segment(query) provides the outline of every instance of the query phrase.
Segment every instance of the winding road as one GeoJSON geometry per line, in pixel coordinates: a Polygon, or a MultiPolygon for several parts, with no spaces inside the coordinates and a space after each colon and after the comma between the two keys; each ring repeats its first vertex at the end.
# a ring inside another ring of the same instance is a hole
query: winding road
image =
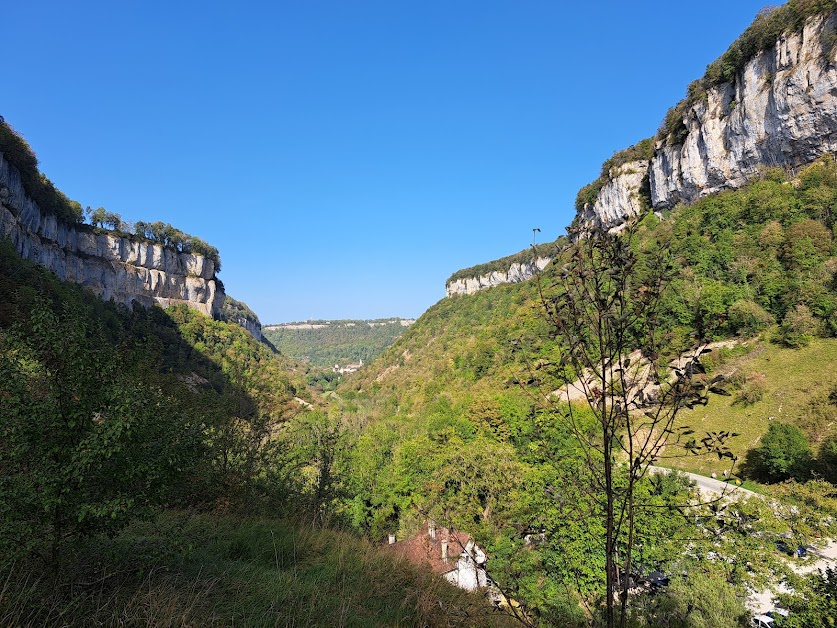
{"type": "MultiPolygon", "coordinates": [[[[704,496],[724,496],[737,499],[754,497],[763,498],[762,495],[727,482],[709,477],[677,470],[694,482],[704,496]]],[[[673,469],[654,466],[648,467],[650,473],[671,473],[673,469]]]]}

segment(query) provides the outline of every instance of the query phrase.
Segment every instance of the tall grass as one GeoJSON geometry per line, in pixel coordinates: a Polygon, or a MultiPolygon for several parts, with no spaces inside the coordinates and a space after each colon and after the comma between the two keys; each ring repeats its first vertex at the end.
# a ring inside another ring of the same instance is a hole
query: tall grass
{"type": "Polygon", "coordinates": [[[457,589],[435,575],[390,555],[371,543],[345,533],[297,525],[291,522],[168,512],[156,522],[134,525],[112,540],[100,540],[77,549],[64,573],[56,575],[31,564],[3,565],[0,592],[0,626],[82,625],[159,626],[358,626],[511,626],[514,620],[493,609],[482,596],[457,589]]]}

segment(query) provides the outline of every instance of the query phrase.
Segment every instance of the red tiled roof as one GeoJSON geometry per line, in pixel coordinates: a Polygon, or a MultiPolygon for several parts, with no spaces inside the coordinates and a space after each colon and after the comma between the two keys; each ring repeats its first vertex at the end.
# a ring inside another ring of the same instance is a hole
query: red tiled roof
{"type": "Polygon", "coordinates": [[[436,573],[443,574],[454,569],[460,556],[467,544],[471,539],[468,534],[461,532],[450,532],[444,528],[437,528],[435,540],[431,539],[426,530],[408,539],[391,544],[386,546],[389,550],[414,564],[421,565],[428,565],[436,573]],[[448,538],[448,557],[447,561],[442,560],[442,542],[448,538]]]}

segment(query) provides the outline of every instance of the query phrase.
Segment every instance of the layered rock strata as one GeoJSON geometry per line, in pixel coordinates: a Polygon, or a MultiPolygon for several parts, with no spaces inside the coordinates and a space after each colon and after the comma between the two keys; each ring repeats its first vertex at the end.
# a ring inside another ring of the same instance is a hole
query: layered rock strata
{"type": "Polygon", "coordinates": [[[104,300],[110,300],[130,306],[135,301],[145,306],[158,304],[164,307],[181,302],[209,316],[217,317],[224,300],[224,292],[215,278],[215,262],[199,255],[179,253],[156,244],[107,233],[97,233],[85,228],[67,225],[44,213],[24,192],[18,171],[0,154],[0,235],[11,241],[21,257],[45,267],[55,273],[60,279],[82,285],[104,300]]]}

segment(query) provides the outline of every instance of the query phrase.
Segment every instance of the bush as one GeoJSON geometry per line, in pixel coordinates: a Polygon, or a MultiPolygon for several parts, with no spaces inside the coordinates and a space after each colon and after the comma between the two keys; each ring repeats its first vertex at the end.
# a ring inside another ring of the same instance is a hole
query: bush
{"type": "Polygon", "coordinates": [[[731,305],[728,312],[728,320],[731,331],[740,335],[747,336],[752,336],[764,329],[775,323],[773,316],[758,304],[750,300],[739,300],[731,305]]]}
{"type": "Polygon", "coordinates": [[[745,405],[745,406],[754,404],[762,400],[766,391],[766,377],[760,373],[750,373],[747,377],[745,382],[736,396],[734,403],[745,405]]]}
{"type": "Polygon", "coordinates": [[[801,348],[809,345],[812,339],[819,331],[820,327],[820,323],[813,315],[808,307],[804,305],[798,305],[792,311],[788,312],[784,318],[774,339],[777,343],[790,348],[801,348]]]}
{"type": "Polygon", "coordinates": [[[759,244],[767,250],[777,251],[785,239],[784,229],[778,221],[771,220],[764,225],[759,234],[759,244]]]}
{"type": "Polygon", "coordinates": [[[766,434],[762,437],[760,445],[748,454],[747,465],[758,480],[769,482],[778,482],[792,478],[801,480],[807,476],[810,470],[813,456],[806,435],[798,428],[789,424],[777,423],[771,423],[766,434]]]}
{"type": "Polygon", "coordinates": [[[807,270],[811,269],[828,256],[831,250],[831,231],[822,223],[812,219],[806,219],[795,223],[788,227],[785,233],[785,244],[782,251],[783,258],[789,267],[807,270]]]}
{"type": "Polygon", "coordinates": [[[825,480],[833,484],[837,484],[837,436],[825,441],[820,448],[818,459],[818,464],[819,470],[825,480]]]}

